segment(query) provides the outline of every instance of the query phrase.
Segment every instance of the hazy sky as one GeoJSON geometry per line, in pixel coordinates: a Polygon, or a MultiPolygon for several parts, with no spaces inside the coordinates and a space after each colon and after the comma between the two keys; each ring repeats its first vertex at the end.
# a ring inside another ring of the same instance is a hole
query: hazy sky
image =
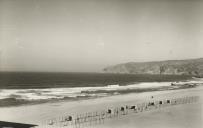
{"type": "Polygon", "coordinates": [[[176,59],[198,58],[203,56],[203,1],[199,0],[0,0],[0,70],[17,71],[88,71],[92,72],[99,71],[106,66],[132,61],[144,61],[176,59]]]}

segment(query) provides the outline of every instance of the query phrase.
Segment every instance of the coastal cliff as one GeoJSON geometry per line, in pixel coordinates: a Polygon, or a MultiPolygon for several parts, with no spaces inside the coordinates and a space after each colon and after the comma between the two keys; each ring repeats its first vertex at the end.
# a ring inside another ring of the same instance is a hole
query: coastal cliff
{"type": "Polygon", "coordinates": [[[203,58],[199,58],[199,59],[178,60],[157,61],[149,62],[133,62],[125,63],[107,67],[103,69],[104,72],[108,73],[112,73],[131,74],[158,74],[177,75],[186,75],[199,76],[203,76],[203,58]]]}

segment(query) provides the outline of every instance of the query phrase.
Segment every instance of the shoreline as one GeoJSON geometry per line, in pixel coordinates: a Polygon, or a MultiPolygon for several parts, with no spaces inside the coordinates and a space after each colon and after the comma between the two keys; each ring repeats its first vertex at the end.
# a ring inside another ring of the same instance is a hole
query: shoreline
{"type": "Polygon", "coordinates": [[[123,95],[133,93],[140,93],[149,92],[160,91],[173,90],[177,90],[191,88],[195,88],[202,85],[202,83],[186,84],[176,85],[171,86],[169,82],[164,82],[156,83],[158,82],[153,82],[151,83],[143,83],[146,85],[140,84],[136,84],[125,86],[108,87],[108,86],[98,88],[98,87],[93,88],[95,87],[80,88],[76,88],[76,92],[67,93],[69,91],[73,91],[72,88],[63,88],[66,90],[62,91],[61,90],[61,89],[56,90],[56,96],[54,96],[54,91],[55,90],[48,90],[50,89],[44,90],[38,90],[34,89],[24,90],[19,89],[19,91],[15,90],[12,95],[17,97],[18,98],[12,97],[8,98],[0,99],[0,108],[5,107],[12,107],[28,105],[32,105],[48,103],[63,102],[68,102],[84,100],[101,98],[102,97],[106,97],[119,95],[123,95]],[[38,92],[42,97],[48,95],[49,93],[56,98],[38,99],[21,99],[22,96],[26,98],[24,94],[31,94],[30,92],[34,93],[38,98],[38,92]],[[74,96],[68,96],[72,94],[74,96]],[[153,84],[151,85],[149,87],[149,84],[153,84]],[[50,92],[48,93],[46,95],[46,92],[50,92]],[[57,95],[59,96],[61,97],[57,97],[57,95]]]}
{"type": "Polygon", "coordinates": [[[200,87],[195,88],[176,90],[159,91],[149,92],[145,92],[137,94],[134,93],[130,94],[112,96],[86,100],[67,102],[47,103],[34,105],[20,106],[16,107],[0,108],[0,113],[5,116],[0,117],[0,120],[24,123],[29,123],[33,124],[42,125],[46,120],[59,117],[63,115],[73,115],[82,113],[86,112],[99,111],[105,110],[112,107],[144,102],[150,100],[152,95],[154,96],[154,99],[166,98],[170,98],[184,96],[198,95],[198,96],[202,97],[203,87],[199,86],[200,87]]]}

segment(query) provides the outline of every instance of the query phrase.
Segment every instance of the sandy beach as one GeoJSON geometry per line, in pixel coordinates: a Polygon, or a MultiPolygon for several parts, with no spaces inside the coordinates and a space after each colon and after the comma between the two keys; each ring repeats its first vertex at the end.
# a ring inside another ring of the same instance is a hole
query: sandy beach
{"type": "Polygon", "coordinates": [[[106,120],[101,124],[89,126],[84,126],[87,127],[110,128],[149,128],[147,127],[154,128],[200,128],[203,126],[202,121],[203,121],[202,114],[203,116],[202,109],[202,105],[203,87],[200,86],[196,88],[176,90],[160,91],[150,92],[136,93],[106,97],[86,100],[67,102],[46,103],[44,104],[32,105],[12,107],[1,107],[0,110],[1,115],[0,120],[5,121],[15,122],[36,124],[40,127],[44,127],[44,124],[50,119],[59,118],[64,115],[73,115],[82,114],[88,112],[107,110],[108,108],[112,108],[121,106],[137,104],[151,100],[151,96],[154,96],[153,100],[166,99],[188,96],[199,96],[200,98],[197,102],[189,104],[182,104],[148,111],[139,113],[134,113],[122,116],[118,118],[113,118],[106,120]]]}

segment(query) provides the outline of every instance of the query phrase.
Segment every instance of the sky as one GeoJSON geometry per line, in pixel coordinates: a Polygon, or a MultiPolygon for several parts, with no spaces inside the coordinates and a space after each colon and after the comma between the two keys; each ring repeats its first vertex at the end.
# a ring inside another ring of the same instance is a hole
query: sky
{"type": "Polygon", "coordinates": [[[203,1],[199,0],[0,0],[0,71],[39,71],[74,72],[99,72],[107,66],[128,62],[136,62],[151,61],[199,58],[203,57],[203,1]]]}

